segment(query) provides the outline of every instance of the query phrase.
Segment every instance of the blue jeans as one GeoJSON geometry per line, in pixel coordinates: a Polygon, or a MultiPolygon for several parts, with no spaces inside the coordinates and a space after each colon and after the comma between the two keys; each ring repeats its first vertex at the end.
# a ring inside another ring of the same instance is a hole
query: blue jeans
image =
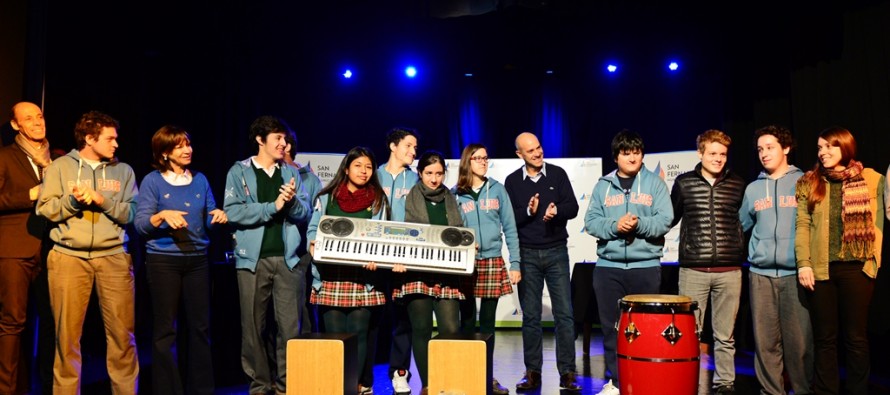
{"type": "Polygon", "coordinates": [[[556,355],[558,372],[562,375],[571,372],[575,372],[574,325],[570,291],[569,258],[566,245],[546,249],[521,248],[521,269],[522,279],[518,286],[519,296],[522,313],[522,331],[524,360],[526,371],[541,372],[543,363],[542,330],[541,322],[543,289],[545,281],[549,292],[555,324],[556,355]]]}

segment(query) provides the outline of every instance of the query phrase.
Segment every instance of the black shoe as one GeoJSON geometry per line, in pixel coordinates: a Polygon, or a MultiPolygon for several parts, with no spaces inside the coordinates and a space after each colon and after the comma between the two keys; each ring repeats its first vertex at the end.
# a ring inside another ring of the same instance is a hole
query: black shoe
{"type": "Polygon", "coordinates": [[[541,388],[541,376],[540,372],[526,371],[523,378],[516,384],[517,391],[521,391],[539,389],[541,388]]]}
{"type": "Polygon", "coordinates": [[[735,392],[734,387],[731,383],[727,385],[722,385],[715,387],[715,394],[719,394],[724,395],[722,394],[733,395],[735,392]]]}
{"type": "Polygon", "coordinates": [[[579,392],[583,389],[576,381],[576,372],[570,372],[564,374],[560,376],[560,389],[575,392],[579,392]]]}

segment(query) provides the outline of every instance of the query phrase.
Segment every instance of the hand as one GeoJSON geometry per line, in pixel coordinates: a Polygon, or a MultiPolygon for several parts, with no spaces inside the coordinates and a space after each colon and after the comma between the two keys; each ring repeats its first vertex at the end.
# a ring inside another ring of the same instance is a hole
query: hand
{"type": "Polygon", "coordinates": [[[368,262],[367,264],[363,265],[363,268],[370,271],[376,271],[377,267],[377,264],[374,262],[368,262]]]}
{"type": "Polygon", "coordinates": [[[279,189],[279,194],[275,201],[275,206],[277,211],[279,211],[283,208],[285,204],[293,199],[296,193],[295,190],[295,179],[292,177],[288,183],[282,185],[279,189]]]}
{"type": "Polygon", "coordinates": [[[309,242],[309,246],[308,251],[311,256],[314,256],[314,250],[315,242],[314,240],[309,242]]]}
{"type": "Polygon", "coordinates": [[[216,223],[222,224],[227,223],[227,216],[223,210],[219,209],[215,209],[211,211],[208,213],[212,216],[211,220],[211,224],[218,224],[216,223]]]}
{"type": "Polygon", "coordinates": [[[528,210],[531,216],[535,216],[537,211],[539,200],[539,194],[536,193],[530,200],[528,206],[528,210]]]}
{"type": "Polygon", "coordinates": [[[405,265],[401,264],[394,264],[392,268],[392,272],[401,273],[407,272],[407,268],[405,265]]]}
{"type": "Polygon", "coordinates": [[[802,267],[798,269],[798,279],[800,284],[805,288],[814,292],[815,280],[812,267],[802,267]]]}
{"type": "Polygon", "coordinates": [[[620,218],[617,223],[617,232],[620,234],[629,234],[633,232],[636,228],[638,224],[638,217],[630,213],[626,213],[625,215],[620,218]]]}
{"type": "Polygon", "coordinates": [[[175,230],[177,229],[186,228],[188,224],[184,217],[188,212],[176,210],[163,210],[157,214],[167,223],[170,228],[175,230]]]}
{"type": "Polygon", "coordinates": [[[551,202],[548,206],[545,212],[543,219],[545,222],[549,221],[555,217],[557,213],[557,208],[555,204],[551,202]]]}
{"type": "Polygon", "coordinates": [[[37,200],[39,195],[40,187],[43,184],[40,184],[30,188],[29,193],[29,197],[32,202],[37,200]]]}
{"type": "Polygon", "coordinates": [[[91,188],[81,185],[79,182],[73,186],[72,191],[72,195],[79,204],[86,206],[93,204],[93,196],[90,192],[91,188]]]}
{"type": "Polygon", "coordinates": [[[521,271],[517,270],[510,270],[509,273],[511,284],[515,285],[519,283],[521,280],[521,271]]]}

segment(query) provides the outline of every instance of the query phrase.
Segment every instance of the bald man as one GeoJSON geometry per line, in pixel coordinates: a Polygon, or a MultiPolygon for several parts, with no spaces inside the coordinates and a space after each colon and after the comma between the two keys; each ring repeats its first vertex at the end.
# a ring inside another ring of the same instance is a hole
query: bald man
{"type": "Polygon", "coordinates": [[[520,241],[521,273],[523,281],[518,284],[519,297],[522,310],[522,330],[524,361],[526,369],[524,376],[516,386],[517,392],[541,389],[541,373],[543,361],[542,332],[541,320],[543,289],[545,281],[549,291],[555,324],[557,369],[560,375],[559,389],[580,393],[581,387],[576,381],[576,370],[574,344],[574,325],[570,293],[569,257],[567,247],[568,233],[566,227],[568,220],[577,217],[579,207],[568,176],[562,168],[544,162],[543,148],[535,134],[526,132],[519,135],[515,142],[517,155],[525,164],[506,178],[505,186],[513,206],[520,241]]]}
{"type": "Polygon", "coordinates": [[[27,380],[19,381],[26,368],[20,365],[21,357],[21,334],[25,327],[30,286],[41,271],[41,245],[45,229],[45,221],[35,215],[35,206],[44,170],[51,161],[42,110],[36,104],[21,101],[12,107],[10,124],[17,133],[12,144],[0,149],[0,313],[0,394],[16,394],[28,392],[27,380]]]}

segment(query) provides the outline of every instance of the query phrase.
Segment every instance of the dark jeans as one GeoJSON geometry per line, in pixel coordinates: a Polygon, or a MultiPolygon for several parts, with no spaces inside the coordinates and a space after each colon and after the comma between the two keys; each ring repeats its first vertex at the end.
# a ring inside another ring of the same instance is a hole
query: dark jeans
{"type": "Polygon", "coordinates": [[[814,331],[815,361],[815,378],[814,389],[817,394],[829,394],[864,395],[868,393],[868,381],[870,370],[869,344],[867,334],[867,322],[869,306],[874,288],[874,280],[862,273],[862,262],[831,262],[829,266],[829,280],[816,281],[815,289],[811,294],[810,305],[814,331]],[[842,333],[846,357],[846,384],[844,391],[839,391],[839,374],[837,352],[838,333],[842,333]]]}
{"type": "Polygon", "coordinates": [[[410,295],[405,297],[408,314],[412,327],[412,340],[416,367],[420,376],[423,388],[428,386],[428,353],[429,341],[432,337],[432,331],[433,311],[435,311],[439,334],[457,334],[459,330],[459,299],[437,299],[424,295],[410,295]]]}
{"type": "Polygon", "coordinates": [[[618,332],[615,327],[619,312],[618,301],[627,295],[636,294],[656,294],[660,292],[661,274],[661,266],[648,268],[626,269],[603,267],[595,267],[593,275],[593,287],[595,291],[599,316],[604,337],[603,343],[606,368],[611,374],[613,384],[617,386],[619,381],[617,365],[617,340],[618,332]]]}
{"type": "Polygon", "coordinates": [[[560,375],[576,371],[574,344],[574,324],[571,301],[571,290],[569,270],[569,257],[566,245],[545,249],[521,248],[521,268],[522,280],[518,285],[519,297],[522,310],[522,330],[524,361],[526,371],[541,372],[543,363],[543,331],[541,323],[543,288],[546,282],[549,293],[555,324],[555,335],[557,367],[560,375]]]}
{"type": "Polygon", "coordinates": [[[214,382],[209,330],[210,314],[210,284],[208,259],[206,255],[182,256],[156,254],[147,254],[146,259],[147,276],[151,294],[153,317],[153,369],[152,382],[154,394],[203,394],[212,395],[214,391],[214,382]],[[184,388],[178,367],[176,353],[177,321],[180,305],[182,306],[187,330],[187,368],[186,385],[184,388]]]}

